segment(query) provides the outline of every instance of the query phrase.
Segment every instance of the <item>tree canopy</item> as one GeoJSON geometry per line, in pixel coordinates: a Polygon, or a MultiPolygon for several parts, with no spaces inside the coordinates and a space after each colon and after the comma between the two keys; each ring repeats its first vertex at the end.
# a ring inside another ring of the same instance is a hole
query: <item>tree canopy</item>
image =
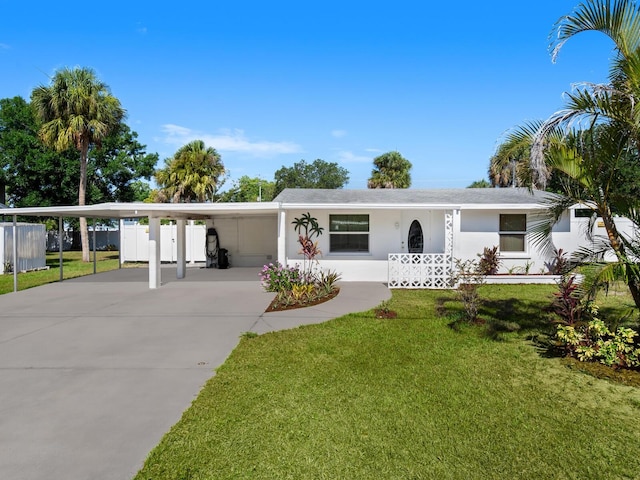
{"type": "Polygon", "coordinates": [[[239,178],[228,191],[221,194],[221,201],[226,202],[251,202],[260,201],[267,202],[273,200],[275,188],[275,182],[266,180],[256,177],[250,177],[246,175],[239,178]]]}
{"type": "MultiPolygon", "coordinates": [[[[0,99],[0,176],[6,183],[7,202],[16,207],[73,205],[78,201],[78,153],[73,147],[61,152],[43,144],[38,137],[38,127],[34,113],[28,102],[21,97],[0,99]]],[[[142,200],[149,187],[142,179],[151,179],[159,155],[145,153],[146,146],[138,143],[137,134],[122,121],[113,132],[103,139],[101,147],[91,149],[88,156],[86,201],[90,204],[113,201],[127,201],[142,200]]]]}
{"type": "Polygon", "coordinates": [[[403,157],[398,151],[391,151],[374,158],[373,162],[374,166],[370,179],[368,181],[368,188],[409,188],[411,184],[411,179],[410,170],[412,166],[411,162],[403,157]]]}
{"type": "Polygon", "coordinates": [[[180,148],[172,157],[165,160],[165,167],[156,171],[155,177],[160,189],[156,199],[167,202],[206,202],[215,200],[217,191],[221,184],[221,179],[225,172],[221,158],[214,148],[205,146],[204,140],[195,140],[180,148]]]}
{"type": "Polygon", "coordinates": [[[309,165],[304,159],[294,164],[292,167],[283,167],[276,171],[274,175],[275,183],[274,197],[286,188],[308,188],[339,189],[349,182],[349,173],[345,168],[341,167],[335,162],[331,163],[325,161],[321,159],[316,159],[309,165]]]}

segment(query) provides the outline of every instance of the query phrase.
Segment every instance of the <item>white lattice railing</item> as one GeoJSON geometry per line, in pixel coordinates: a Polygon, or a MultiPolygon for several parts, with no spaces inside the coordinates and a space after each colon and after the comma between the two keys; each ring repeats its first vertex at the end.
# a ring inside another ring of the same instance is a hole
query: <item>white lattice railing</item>
{"type": "Polygon", "coordinates": [[[419,288],[442,289],[451,288],[451,281],[453,273],[453,261],[451,253],[435,254],[424,254],[392,253],[388,255],[388,266],[389,270],[388,281],[389,288],[419,288]]]}

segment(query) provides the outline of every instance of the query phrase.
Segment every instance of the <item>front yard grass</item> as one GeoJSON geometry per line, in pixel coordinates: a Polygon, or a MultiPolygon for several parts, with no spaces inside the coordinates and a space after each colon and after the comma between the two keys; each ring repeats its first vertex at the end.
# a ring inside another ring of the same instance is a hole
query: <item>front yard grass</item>
{"type": "MultiPolygon", "coordinates": [[[[46,264],[50,269],[27,272],[18,274],[18,290],[22,290],[50,283],[59,281],[60,276],[59,263],[59,252],[48,252],[46,255],[46,264]]],[[[91,252],[91,262],[82,262],[82,252],[76,251],[65,251],[63,254],[63,271],[64,279],[68,279],[91,274],[93,273],[93,252],[91,252]]],[[[96,272],[102,272],[117,269],[119,261],[119,255],[117,251],[98,251],[96,257],[96,272]]],[[[0,294],[13,292],[13,274],[0,275],[0,294]]]]}
{"type": "Polygon", "coordinates": [[[428,479],[640,479],[640,389],[601,380],[566,367],[560,358],[546,358],[529,339],[545,332],[550,314],[543,309],[549,304],[554,286],[483,285],[482,296],[487,300],[480,313],[488,324],[454,329],[449,326],[460,310],[452,291],[394,291],[389,306],[399,314],[396,320],[375,319],[373,311],[349,315],[321,324],[256,336],[246,335],[183,416],[150,455],[136,479],[428,479]]]}

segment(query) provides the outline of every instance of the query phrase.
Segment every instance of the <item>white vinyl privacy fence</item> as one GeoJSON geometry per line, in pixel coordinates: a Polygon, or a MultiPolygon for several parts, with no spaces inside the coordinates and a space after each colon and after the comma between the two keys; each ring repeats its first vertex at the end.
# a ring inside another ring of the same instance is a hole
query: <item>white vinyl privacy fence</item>
{"type": "MultiPolygon", "coordinates": [[[[123,226],[120,234],[121,256],[121,262],[149,261],[149,229],[147,225],[134,224],[123,226]]],[[[206,225],[187,224],[185,241],[186,257],[186,262],[206,262],[205,244],[206,240],[206,225]]],[[[161,225],[161,262],[175,262],[177,258],[177,225],[161,225]]]]}
{"type": "Polygon", "coordinates": [[[39,224],[18,223],[16,226],[17,246],[17,254],[18,258],[17,265],[13,257],[13,223],[0,223],[0,273],[10,273],[15,266],[18,272],[40,269],[46,267],[46,238],[45,225],[39,224]]]}

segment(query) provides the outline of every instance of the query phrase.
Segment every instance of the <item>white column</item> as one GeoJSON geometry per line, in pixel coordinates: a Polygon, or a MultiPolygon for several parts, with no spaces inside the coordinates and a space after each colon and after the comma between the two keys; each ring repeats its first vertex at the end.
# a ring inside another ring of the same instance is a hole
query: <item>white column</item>
{"type": "Polygon", "coordinates": [[[160,218],[149,217],[149,288],[154,289],[160,287],[161,283],[161,243],[160,218]]]}
{"type": "Polygon", "coordinates": [[[124,258],[123,251],[125,242],[124,235],[124,219],[119,219],[119,233],[120,235],[118,252],[119,250],[119,268],[122,268],[122,264],[124,263],[124,258]]]}
{"type": "Polygon", "coordinates": [[[278,219],[278,228],[277,251],[277,260],[281,265],[286,266],[287,259],[286,258],[286,212],[280,209],[278,219]]]}
{"type": "Polygon", "coordinates": [[[186,223],[184,219],[180,219],[176,221],[177,235],[177,278],[180,279],[185,278],[186,272],[186,223]]]}
{"type": "Polygon", "coordinates": [[[190,238],[190,264],[193,264],[192,265],[196,263],[195,256],[195,249],[194,245],[195,239],[195,233],[194,220],[189,220],[190,238]]]}
{"type": "Polygon", "coordinates": [[[19,265],[18,264],[18,250],[17,245],[18,241],[17,228],[17,216],[13,214],[13,228],[12,232],[13,238],[12,246],[13,262],[13,291],[16,292],[18,291],[18,285],[17,274],[19,265]]]}

